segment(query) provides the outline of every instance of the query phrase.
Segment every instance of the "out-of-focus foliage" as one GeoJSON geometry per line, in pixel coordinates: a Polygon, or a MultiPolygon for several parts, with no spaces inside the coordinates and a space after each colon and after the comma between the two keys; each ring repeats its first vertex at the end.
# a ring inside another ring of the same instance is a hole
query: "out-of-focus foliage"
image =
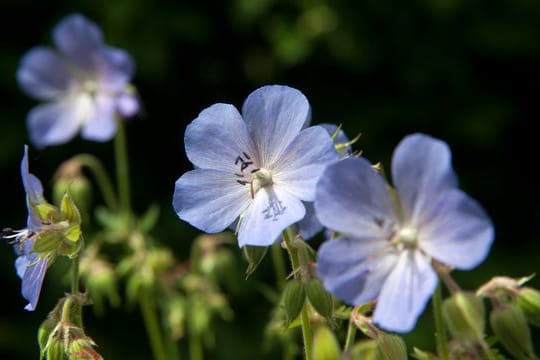
{"type": "MultiPolygon", "coordinates": [[[[100,24],[108,43],[128,50],[138,66],[134,82],[142,98],[143,114],[128,123],[127,130],[131,165],[134,209],[141,215],[152,202],[160,205],[161,215],[153,236],[173,251],[176,258],[187,261],[196,230],[178,220],[170,204],[175,180],[191,166],[184,155],[183,138],[185,127],[202,109],[218,101],[240,105],[246,95],[263,84],[286,84],[301,90],[311,101],[314,124],[325,122],[342,123],[346,134],[364,134],[354,146],[373,162],[391,158],[390,152],[404,135],[420,130],[447,141],[453,149],[455,170],[460,174],[461,187],[481,203],[495,222],[496,240],[488,260],[473,272],[455,274],[463,288],[474,289],[494,275],[518,277],[537,271],[540,254],[540,192],[532,175],[537,161],[537,135],[531,128],[539,117],[540,71],[540,2],[532,0],[471,1],[455,0],[380,1],[326,0],[227,0],[221,1],[83,0],[71,1],[3,0],[0,4],[0,86],[2,204],[0,226],[24,226],[26,219],[24,195],[18,172],[22,144],[29,142],[24,119],[35,102],[23,95],[15,82],[15,72],[22,54],[36,44],[51,44],[50,31],[59,18],[78,11],[100,24]]],[[[265,325],[271,316],[272,302],[263,295],[264,287],[274,282],[268,257],[246,281],[242,280],[229,301],[235,319],[214,323],[215,345],[207,358],[224,359],[276,358],[281,351],[261,352],[265,325]]],[[[35,332],[67,285],[56,283],[67,271],[67,264],[57,263],[46,276],[41,304],[33,315],[22,311],[24,301],[19,295],[20,285],[14,270],[12,250],[7,246],[0,252],[2,299],[0,311],[0,358],[33,359],[39,352],[35,332]]],[[[104,358],[150,359],[150,352],[138,312],[110,306],[106,300],[102,305],[105,317],[85,309],[85,323],[104,358]]],[[[81,152],[96,154],[112,172],[112,143],[92,143],[78,139],[68,144],[33,152],[32,167],[50,194],[54,172],[62,162],[81,152]]],[[[422,349],[433,349],[431,313],[424,313],[416,330],[404,338],[422,349]]],[[[242,254],[238,250],[233,261],[243,263],[242,254]]],[[[538,278],[532,279],[531,286],[538,288],[538,278]]],[[[93,198],[94,204],[103,204],[103,199],[93,198]]],[[[315,249],[320,242],[319,237],[311,243],[315,249]]]]}

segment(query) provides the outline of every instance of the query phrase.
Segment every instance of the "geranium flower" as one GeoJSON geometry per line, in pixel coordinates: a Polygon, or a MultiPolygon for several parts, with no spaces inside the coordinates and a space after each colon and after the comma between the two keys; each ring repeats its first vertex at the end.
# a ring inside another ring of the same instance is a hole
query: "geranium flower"
{"type": "Polygon", "coordinates": [[[392,162],[392,172],[395,189],[394,196],[382,176],[374,170],[369,162],[362,158],[350,158],[329,166],[323,173],[317,186],[315,209],[320,222],[330,229],[339,232],[340,236],[323,244],[318,253],[317,273],[328,290],[349,304],[358,305],[377,298],[373,321],[390,331],[406,332],[412,329],[437,285],[437,275],[431,264],[432,259],[458,269],[468,270],[482,262],[487,255],[494,237],[494,229],[489,217],[478,203],[457,188],[457,180],[451,165],[451,153],[444,142],[422,134],[415,134],[405,138],[395,150],[392,162]]]}
{"type": "Polygon", "coordinates": [[[249,95],[243,106],[241,115],[234,106],[226,104],[215,104],[204,110],[186,129],[185,138],[186,154],[196,169],[183,174],[176,182],[173,204],[178,216],[203,231],[213,233],[222,231],[238,219],[238,246],[250,245],[265,246],[272,244],[287,227],[301,220],[305,214],[304,201],[314,201],[315,185],[324,167],[339,159],[327,130],[319,126],[308,127],[310,120],[310,106],[304,95],[297,90],[289,87],[273,85],[260,88],[249,95]]]}
{"type": "Polygon", "coordinates": [[[31,311],[35,310],[40,294],[43,281],[48,265],[48,257],[42,257],[37,253],[33,252],[34,243],[36,236],[41,230],[43,226],[41,221],[36,211],[36,205],[45,203],[43,196],[43,189],[39,179],[29,172],[28,163],[28,149],[25,145],[23,159],[21,163],[21,174],[26,194],[28,211],[27,228],[15,231],[4,231],[3,237],[9,239],[13,239],[14,249],[18,256],[15,262],[15,266],[18,274],[22,281],[22,288],[21,292],[24,298],[29,301],[25,309],[31,311]]]}
{"type": "Polygon", "coordinates": [[[45,46],[34,47],[23,56],[17,72],[17,79],[21,87],[29,96],[47,103],[34,107],[27,116],[27,124],[32,142],[39,147],[64,143],[70,140],[80,131],[83,138],[95,141],[106,141],[112,138],[116,131],[116,115],[127,117],[135,114],[139,107],[138,101],[129,85],[134,72],[134,65],[130,56],[122,50],[106,46],[99,28],[92,22],[81,15],[76,14],[65,17],[53,30],[53,40],[59,52],[45,46]]]}

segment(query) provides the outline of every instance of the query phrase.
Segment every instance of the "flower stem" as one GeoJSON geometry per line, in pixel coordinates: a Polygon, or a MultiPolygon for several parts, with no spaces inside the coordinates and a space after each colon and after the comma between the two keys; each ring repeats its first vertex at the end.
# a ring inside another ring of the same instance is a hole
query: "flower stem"
{"type": "Polygon", "coordinates": [[[189,342],[190,360],[203,360],[203,350],[202,348],[201,339],[199,335],[191,333],[189,337],[189,342]]]}
{"type": "MultiPolygon", "coordinates": [[[[288,227],[282,234],[286,244],[290,257],[295,279],[301,279],[303,275],[301,269],[302,265],[300,262],[300,258],[297,249],[293,243],[293,239],[297,236],[295,231],[292,227],[288,227]]],[[[301,316],[301,324],[304,346],[305,356],[305,360],[312,360],[312,350],[313,346],[312,341],[312,334],[307,305],[307,303],[305,303],[301,311],[300,318],[301,316]]]]}
{"type": "Polygon", "coordinates": [[[75,295],[79,292],[79,257],[77,254],[72,260],[72,271],[71,288],[71,292],[74,296],[75,295]]]}
{"type": "Polygon", "coordinates": [[[281,247],[278,241],[272,247],[272,258],[277,280],[277,286],[280,291],[284,288],[286,281],[286,272],[285,263],[281,251],[281,247]]]}
{"type": "Polygon", "coordinates": [[[131,208],[130,197],[130,188],[128,164],[127,145],[124,122],[119,119],[117,121],[117,131],[115,139],[115,150],[116,170],[118,186],[120,205],[122,211],[129,213],[131,208]]]}
{"type": "Polygon", "coordinates": [[[142,290],[142,291],[139,297],[139,301],[145,325],[151,345],[154,357],[155,360],[169,360],[164,344],[158,319],[156,315],[155,308],[152,297],[148,290],[142,290]]]}
{"type": "Polygon", "coordinates": [[[442,313],[442,302],[441,285],[439,284],[435,291],[432,299],[436,330],[437,352],[441,360],[449,360],[448,343],[444,321],[442,313]]]}
{"type": "Polygon", "coordinates": [[[356,326],[354,323],[353,318],[353,314],[351,314],[351,316],[349,320],[348,326],[346,339],[344,347],[344,351],[346,352],[350,347],[354,341],[356,333],[356,326]]]}
{"type": "Polygon", "coordinates": [[[105,202],[108,208],[112,210],[118,210],[118,200],[114,191],[113,187],[112,182],[105,169],[101,163],[97,158],[92,155],[88,154],[81,154],[74,157],[73,159],[78,162],[83,166],[87,167],[94,175],[97,183],[100,189],[105,202]]]}

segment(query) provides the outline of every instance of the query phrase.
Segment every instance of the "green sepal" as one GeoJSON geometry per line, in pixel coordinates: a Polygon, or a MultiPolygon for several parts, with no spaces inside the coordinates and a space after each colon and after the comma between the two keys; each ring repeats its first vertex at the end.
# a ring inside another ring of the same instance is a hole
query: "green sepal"
{"type": "Polygon", "coordinates": [[[347,353],[350,357],[351,360],[376,360],[377,345],[375,340],[369,339],[361,340],[355,343],[350,349],[347,353]]]}
{"type": "Polygon", "coordinates": [[[456,340],[479,340],[483,338],[485,323],[485,314],[484,305],[481,299],[473,294],[461,291],[454,294],[443,302],[442,309],[444,319],[449,331],[456,340]]]}
{"type": "Polygon", "coordinates": [[[407,351],[405,343],[401,337],[396,335],[381,332],[376,338],[377,350],[376,360],[407,360],[407,351]]]}
{"type": "Polygon", "coordinates": [[[58,210],[55,206],[45,202],[44,203],[34,204],[36,205],[31,205],[32,208],[35,212],[38,217],[44,222],[50,222],[59,221],[58,210]]]}
{"type": "Polygon", "coordinates": [[[520,289],[516,300],[518,305],[522,310],[530,324],[540,328],[540,293],[538,290],[528,287],[524,287],[520,289]]]}
{"type": "Polygon", "coordinates": [[[316,330],[313,340],[313,360],[338,360],[340,356],[340,349],[339,344],[337,340],[332,331],[330,331],[326,326],[321,326],[316,330]]]}
{"type": "Polygon", "coordinates": [[[56,231],[43,231],[38,233],[36,237],[32,248],[32,252],[41,254],[48,253],[55,251],[63,241],[63,233],[56,231]]]}
{"type": "Polygon", "coordinates": [[[139,219],[138,224],[137,222],[137,227],[139,231],[145,234],[149,233],[156,225],[158,220],[159,220],[160,208],[158,205],[154,204],[153,203],[139,219]]]}
{"type": "Polygon", "coordinates": [[[313,307],[319,314],[327,319],[331,324],[333,320],[334,305],[334,301],[332,295],[325,289],[320,281],[315,279],[308,282],[305,288],[308,300],[313,307]]]}
{"type": "Polygon", "coordinates": [[[415,347],[413,349],[413,353],[410,355],[414,358],[420,360],[439,360],[439,359],[435,354],[422,350],[419,349],[415,347]]]}
{"type": "Polygon", "coordinates": [[[305,303],[306,298],[306,294],[305,287],[303,283],[297,280],[292,280],[287,283],[283,291],[282,299],[282,303],[285,315],[285,326],[288,327],[298,316],[302,310],[305,303]]]}
{"type": "Polygon", "coordinates": [[[81,217],[78,209],[68,192],[66,192],[63,197],[60,206],[60,212],[63,219],[67,220],[71,223],[80,224],[81,222],[81,217]]]}
{"type": "Polygon", "coordinates": [[[498,304],[492,311],[490,315],[490,322],[493,332],[508,351],[517,359],[535,359],[532,343],[531,333],[527,323],[527,320],[521,309],[515,303],[505,303],[503,304],[498,304]]]}
{"type": "Polygon", "coordinates": [[[242,250],[245,258],[248,263],[245,273],[246,279],[255,271],[266,255],[269,247],[249,246],[244,246],[242,250]]]}

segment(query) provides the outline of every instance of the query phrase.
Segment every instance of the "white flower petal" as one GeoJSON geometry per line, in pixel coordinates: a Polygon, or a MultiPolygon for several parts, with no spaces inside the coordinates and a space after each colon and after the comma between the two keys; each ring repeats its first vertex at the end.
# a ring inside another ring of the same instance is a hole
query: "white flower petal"
{"type": "Polygon", "coordinates": [[[417,251],[403,251],[394,269],[389,275],[384,283],[379,296],[373,318],[374,322],[386,330],[398,332],[407,332],[413,329],[419,316],[420,316],[437,285],[437,275],[423,255],[417,251]]]}
{"type": "Polygon", "coordinates": [[[215,104],[202,111],[196,119],[188,125],[185,135],[185,146],[187,155],[190,161],[197,167],[205,169],[213,169],[230,172],[231,176],[235,173],[242,173],[248,170],[243,164],[252,164],[258,161],[258,156],[250,139],[245,124],[237,110],[234,106],[227,104],[215,104]]]}
{"type": "Polygon", "coordinates": [[[406,137],[399,143],[394,152],[392,163],[393,182],[399,194],[405,217],[410,222],[409,226],[416,227],[418,223],[425,215],[424,213],[441,191],[457,187],[457,180],[451,165],[451,153],[446,143],[423,134],[414,134],[406,137]]]}
{"type": "Polygon", "coordinates": [[[244,217],[242,218],[238,235],[239,246],[249,245],[258,246],[268,246],[274,243],[283,231],[289,226],[302,219],[305,214],[305,208],[301,201],[295,196],[277,186],[261,188],[256,194],[244,217]]]}
{"type": "Polygon", "coordinates": [[[232,223],[249,204],[249,187],[241,185],[228,173],[220,171],[204,169],[197,169],[186,173],[176,181],[173,202],[174,209],[179,217],[196,227],[206,232],[213,233],[219,232],[223,230],[232,223]]]}
{"type": "Polygon", "coordinates": [[[265,167],[276,162],[280,158],[281,154],[302,129],[310,123],[310,109],[308,101],[300,91],[286,86],[273,85],[259,88],[249,95],[242,108],[242,113],[248,129],[261,157],[260,167],[265,167]]]}
{"type": "Polygon", "coordinates": [[[315,204],[316,215],[321,223],[330,229],[362,239],[388,239],[394,229],[397,222],[392,201],[388,193],[386,184],[382,177],[372,168],[368,161],[362,158],[349,158],[330,165],[324,171],[317,185],[315,204]]]}
{"type": "Polygon", "coordinates": [[[107,141],[113,138],[116,132],[116,124],[115,113],[116,107],[115,98],[105,95],[98,95],[91,99],[91,104],[87,109],[85,114],[83,115],[86,119],[85,123],[81,131],[81,136],[85,139],[95,141],[107,141]]]}
{"type": "Polygon", "coordinates": [[[332,142],[330,137],[323,127],[314,126],[301,131],[300,133],[287,148],[271,169],[276,173],[275,182],[279,183],[289,191],[304,201],[313,201],[315,196],[315,186],[323,170],[330,164],[339,160],[338,155],[332,142]]]}
{"type": "Polygon", "coordinates": [[[427,215],[420,226],[418,236],[420,246],[424,251],[443,263],[464,270],[472,269],[479,264],[486,258],[494,238],[494,229],[490,219],[481,206],[474,200],[458,189],[454,189],[443,192],[433,203],[427,215]]]}

